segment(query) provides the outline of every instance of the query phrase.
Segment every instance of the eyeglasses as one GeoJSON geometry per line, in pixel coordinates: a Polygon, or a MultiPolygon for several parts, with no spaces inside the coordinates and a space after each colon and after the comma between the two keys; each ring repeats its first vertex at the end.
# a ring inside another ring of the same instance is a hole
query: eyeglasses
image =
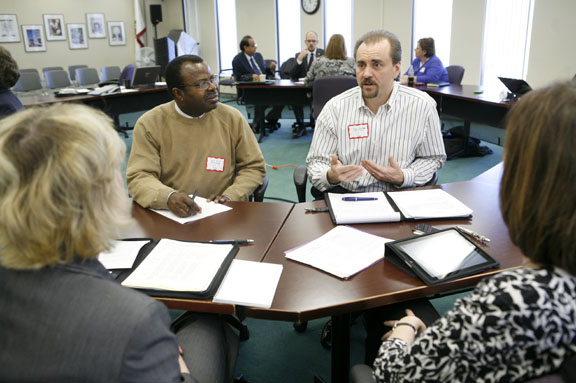
{"type": "Polygon", "coordinates": [[[316,40],[305,40],[306,43],[315,43],[318,41],[316,40]]]}
{"type": "Polygon", "coordinates": [[[177,88],[181,88],[190,87],[188,86],[196,87],[202,90],[205,90],[209,88],[212,83],[213,85],[218,86],[219,81],[218,77],[214,76],[212,76],[209,80],[205,80],[199,83],[195,84],[182,84],[176,87],[177,88]]]}

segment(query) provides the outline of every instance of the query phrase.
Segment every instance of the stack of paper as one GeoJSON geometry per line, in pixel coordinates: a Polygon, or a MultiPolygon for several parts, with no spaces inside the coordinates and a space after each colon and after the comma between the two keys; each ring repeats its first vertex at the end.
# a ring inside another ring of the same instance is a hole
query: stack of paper
{"type": "Polygon", "coordinates": [[[287,258],[313,266],[341,278],[347,279],[383,259],[385,250],[385,243],[391,240],[367,233],[347,226],[337,226],[319,238],[297,248],[289,250],[285,252],[287,258]]]}
{"type": "Polygon", "coordinates": [[[109,250],[110,251],[100,253],[98,257],[99,261],[108,269],[131,269],[141,248],[150,242],[150,240],[143,240],[141,241],[115,241],[115,247],[109,250]]]}
{"type": "Polygon", "coordinates": [[[272,303],[279,280],[283,269],[282,265],[247,261],[234,259],[218,291],[214,297],[213,301],[219,303],[228,303],[241,305],[249,307],[271,308],[272,303]]]}
{"type": "Polygon", "coordinates": [[[474,211],[468,207],[445,191],[440,189],[428,189],[421,190],[394,192],[387,193],[407,219],[428,219],[439,218],[462,217],[470,217],[474,211]]]}
{"type": "Polygon", "coordinates": [[[365,223],[388,222],[399,222],[401,218],[400,213],[395,211],[382,192],[372,192],[368,193],[341,194],[328,193],[329,203],[332,215],[336,224],[354,224],[365,223]],[[347,201],[346,198],[363,198],[364,200],[354,201],[347,201]],[[365,200],[366,198],[373,198],[373,200],[365,200]]]}
{"type": "Polygon", "coordinates": [[[161,210],[151,209],[151,210],[168,218],[183,224],[186,223],[191,222],[205,218],[209,216],[221,213],[232,209],[232,208],[222,204],[218,204],[213,202],[208,202],[208,200],[202,197],[197,196],[194,200],[202,209],[202,212],[193,216],[182,218],[179,217],[169,210],[161,210]]]}

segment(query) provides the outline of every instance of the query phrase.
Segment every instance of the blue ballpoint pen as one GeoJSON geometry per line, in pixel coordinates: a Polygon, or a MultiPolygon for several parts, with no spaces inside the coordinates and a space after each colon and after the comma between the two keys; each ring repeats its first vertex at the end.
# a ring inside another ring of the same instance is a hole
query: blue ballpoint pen
{"type": "Polygon", "coordinates": [[[342,201],[371,201],[376,200],[379,198],[373,197],[344,197],[343,196],[342,201]]]}

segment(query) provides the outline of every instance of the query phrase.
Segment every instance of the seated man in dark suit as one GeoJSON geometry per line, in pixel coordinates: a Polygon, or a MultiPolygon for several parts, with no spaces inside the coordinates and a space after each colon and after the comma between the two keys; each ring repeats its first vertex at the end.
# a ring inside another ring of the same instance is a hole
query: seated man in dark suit
{"type": "MultiPolygon", "coordinates": [[[[324,54],[324,50],[320,48],[317,48],[318,42],[318,37],[317,33],[313,31],[306,32],[306,37],[304,41],[306,47],[300,52],[295,55],[296,62],[291,71],[291,78],[295,80],[306,77],[307,73],[313,62],[316,58],[321,56],[324,54]]],[[[293,106],[294,113],[296,118],[297,125],[294,130],[295,138],[305,133],[303,125],[304,116],[303,107],[299,106],[293,106]]]]}
{"type": "Polygon", "coordinates": [[[0,382],[231,382],[238,349],[238,337],[218,316],[188,313],[181,319],[175,335],[170,329],[170,317],[165,305],[137,291],[124,287],[114,280],[98,259],[99,253],[110,249],[125,227],[132,224],[130,213],[131,204],[124,188],[120,169],[125,157],[125,145],[113,127],[111,119],[103,113],[83,105],[65,103],[43,108],[30,108],[0,120],[0,269],[0,382]]]}
{"type": "MultiPolygon", "coordinates": [[[[260,81],[260,75],[266,75],[267,78],[274,78],[276,65],[273,61],[268,68],[261,54],[257,52],[257,45],[251,36],[247,35],[242,38],[239,45],[241,52],[236,55],[232,62],[234,78],[238,81],[260,81]]],[[[281,105],[272,106],[272,110],[266,115],[266,119],[270,127],[273,129],[279,128],[278,120],[280,119],[283,106],[281,105]]],[[[256,106],[254,122],[262,121],[266,106],[256,106]]],[[[256,129],[265,128],[255,126],[256,129]]]]}

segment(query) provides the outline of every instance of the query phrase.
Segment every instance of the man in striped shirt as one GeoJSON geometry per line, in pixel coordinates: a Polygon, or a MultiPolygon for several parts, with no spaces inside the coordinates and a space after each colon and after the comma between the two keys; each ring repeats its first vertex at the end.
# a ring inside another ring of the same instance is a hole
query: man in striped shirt
{"type": "Polygon", "coordinates": [[[435,101],[423,91],[401,85],[395,81],[400,72],[401,60],[401,45],[396,36],[388,31],[380,30],[369,32],[360,38],[355,47],[356,73],[359,86],[351,89],[331,99],[324,107],[317,121],[313,140],[307,157],[308,175],[313,186],[312,194],[319,199],[324,191],[345,193],[354,192],[386,191],[398,188],[424,185],[443,164],[446,158],[435,101]]]}

